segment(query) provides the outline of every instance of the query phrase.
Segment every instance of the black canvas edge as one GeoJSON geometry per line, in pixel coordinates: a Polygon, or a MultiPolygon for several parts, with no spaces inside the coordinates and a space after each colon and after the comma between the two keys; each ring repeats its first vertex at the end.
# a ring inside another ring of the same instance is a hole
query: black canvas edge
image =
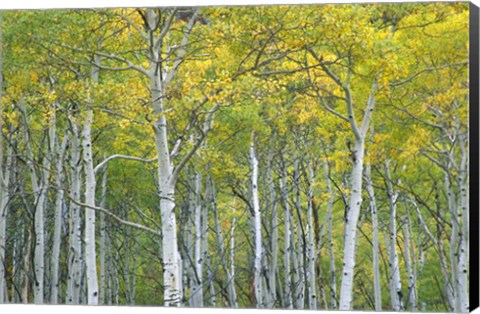
{"type": "Polygon", "coordinates": [[[479,8],[474,3],[470,2],[469,7],[469,90],[469,171],[470,183],[469,187],[470,197],[469,203],[470,207],[470,225],[469,254],[470,258],[469,265],[470,274],[469,287],[469,310],[472,311],[479,307],[479,291],[480,277],[479,273],[480,261],[479,257],[480,253],[479,240],[479,199],[480,195],[479,190],[479,131],[480,127],[479,120],[479,35],[479,8]]]}

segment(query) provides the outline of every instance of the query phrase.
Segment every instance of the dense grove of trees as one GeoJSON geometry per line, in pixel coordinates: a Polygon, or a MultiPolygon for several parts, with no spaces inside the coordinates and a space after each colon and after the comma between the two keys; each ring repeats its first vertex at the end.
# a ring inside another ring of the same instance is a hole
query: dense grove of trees
{"type": "Polygon", "coordinates": [[[461,3],[334,5],[17,11],[2,11],[0,22],[0,288],[0,303],[73,304],[150,304],[167,306],[419,311],[468,311],[468,216],[468,4],[461,3]]]}

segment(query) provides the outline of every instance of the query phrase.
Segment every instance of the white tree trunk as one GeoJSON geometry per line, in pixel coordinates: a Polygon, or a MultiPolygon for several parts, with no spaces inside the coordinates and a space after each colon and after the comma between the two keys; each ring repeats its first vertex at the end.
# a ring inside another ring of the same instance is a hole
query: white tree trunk
{"type": "Polygon", "coordinates": [[[457,219],[462,221],[462,225],[459,225],[460,232],[458,248],[457,279],[456,287],[457,297],[455,312],[465,313],[469,312],[468,274],[469,264],[469,202],[467,177],[468,175],[468,154],[465,143],[466,141],[466,135],[462,135],[460,138],[460,147],[461,157],[459,179],[459,195],[457,215],[457,219]]]}
{"type": "Polygon", "coordinates": [[[57,148],[55,168],[55,185],[56,189],[55,212],[54,225],[53,246],[51,258],[52,271],[51,269],[52,285],[50,300],[50,304],[58,304],[59,286],[60,283],[59,278],[59,272],[60,250],[61,240],[62,218],[63,209],[65,204],[63,184],[65,176],[64,171],[64,157],[68,140],[68,135],[65,135],[63,140],[61,146],[57,148]]]}
{"type": "Polygon", "coordinates": [[[288,201],[287,172],[284,165],[282,168],[282,175],[280,179],[280,188],[282,195],[281,197],[284,209],[284,258],[285,280],[285,287],[284,308],[288,309],[292,309],[293,305],[291,289],[291,284],[292,272],[290,264],[292,252],[292,248],[290,240],[292,236],[291,234],[290,221],[290,211],[288,201]]]}
{"type": "Polygon", "coordinates": [[[346,101],[348,116],[348,121],[351,127],[351,130],[355,137],[354,147],[351,152],[353,161],[353,164],[350,181],[350,203],[346,217],[344,232],[344,249],[342,279],[339,310],[351,310],[353,298],[353,285],[355,261],[356,232],[362,201],[362,186],[363,164],[365,149],[365,137],[368,131],[375,104],[375,92],[377,88],[377,84],[373,82],[372,86],[366,105],[361,126],[358,126],[355,116],[353,102],[349,82],[343,84],[327,67],[322,67],[326,72],[344,91],[346,101]]]}
{"type": "Polygon", "coordinates": [[[407,272],[408,277],[408,281],[407,300],[410,305],[412,313],[418,311],[417,306],[417,291],[416,282],[415,259],[414,248],[410,244],[412,240],[411,236],[410,227],[411,222],[408,213],[403,220],[403,224],[404,246],[405,264],[407,272]]]}
{"type": "Polygon", "coordinates": [[[272,302],[269,306],[269,308],[273,308],[276,303],[276,293],[277,289],[276,287],[277,277],[278,251],[279,234],[278,233],[278,216],[276,195],[275,186],[272,175],[273,150],[270,146],[268,154],[267,173],[268,190],[269,200],[269,205],[271,209],[271,218],[270,222],[271,230],[271,240],[270,247],[271,253],[270,270],[268,280],[269,280],[270,298],[272,302]]]}
{"type": "MultiPolygon", "coordinates": [[[[6,233],[8,209],[10,197],[9,191],[10,173],[10,167],[12,160],[13,149],[10,145],[8,149],[5,169],[3,169],[3,147],[0,156],[1,160],[0,165],[1,168],[0,173],[0,304],[7,303],[8,301],[6,274],[6,233]]],[[[0,146],[4,144],[0,138],[0,146]]],[[[0,14],[0,25],[1,23],[1,12],[0,14]]],[[[2,127],[2,123],[0,121],[0,128],[2,127]]],[[[0,47],[0,54],[1,52],[1,45],[0,47]]],[[[1,27],[0,29],[0,35],[1,33],[1,27]]],[[[1,98],[1,91],[0,96],[1,98]]]]}
{"type": "Polygon", "coordinates": [[[374,285],[374,289],[375,311],[382,311],[381,285],[380,278],[380,268],[379,259],[380,255],[379,250],[379,236],[378,219],[376,201],[375,195],[372,182],[371,174],[371,170],[370,163],[367,163],[365,171],[366,181],[366,188],[370,198],[370,206],[372,221],[373,237],[372,241],[373,245],[373,265],[374,285]]]}
{"type": "MultiPolygon", "coordinates": [[[[88,295],[87,299],[88,305],[98,305],[98,284],[96,264],[95,226],[95,210],[89,208],[85,208],[85,257],[88,295]]],[[[83,158],[85,174],[85,203],[89,206],[95,206],[95,197],[96,181],[93,166],[93,159],[91,135],[91,129],[93,121],[93,109],[87,109],[83,123],[82,145],[83,149],[83,158]]]]}
{"type": "Polygon", "coordinates": [[[258,194],[258,185],[257,181],[258,177],[258,161],[256,157],[254,143],[255,139],[253,131],[250,146],[250,161],[252,174],[251,175],[252,200],[254,216],[254,248],[254,286],[257,308],[262,308],[265,306],[263,296],[264,298],[264,293],[262,285],[262,242],[261,217],[258,194]]]}
{"type": "Polygon", "coordinates": [[[316,259],[315,240],[314,230],[313,215],[313,199],[314,173],[311,164],[310,158],[307,157],[308,185],[308,209],[307,242],[307,251],[308,269],[307,273],[308,285],[308,294],[309,310],[317,310],[317,295],[316,286],[315,263],[316,259]]]}
{"type": "MultiPolygon", "coordinates": [[[[227,260],[223,263],[224,269],[226,273],[227,278],[227,282],[228,302],[232,308],[238,308],[235,286],[235,226],[236,222],[235,215],[235,203],[232,207],[232,223],[230,235],[230,245],[229,256],[230,268],[228,268],[228,264],[227,260]]],[[[211,178],[208,178],[210,183],[209,185],[210,187],[210,197],[209,201],[214,217],[217,242],[217,247],[218,251],[223,255],[225,251],[224,244],[224,240],[218,216],[215,197],[216,197],[215,187],[211,178]]]]}
{"type": "Polygon", "coordinates": [[[35,236],[34,259],[34,304],[44,304],[44,274],[45,270],[44,259],[45,244],[44,219],[44,207],[45,207],[50,177],[51,160],[53,159],[55,138],[55,115],[52,120],[48,121],[49,126],[48,131],[49,145],[45,148],[45,152],[43,158],[41,176],[39,181],[34,164],[34,158],[31,146],[32,144],[28,129],[27,112],[23,98],[20,102],[20,109],[24,119],[23,132],[27,157],[27,166],[29,170],[32,187],[35,196],[34,227],[35,236]]]}
{"type": "Polygon", "coordinates": [[[194,177],[194,187],[195,185],[194,194],[194,214],[195,218],[194,222],[195,232],[195,261],[194,259],[196,273],[195,282],[195,288],[193,292],[195,301],[194,304],[195,307],[203,307],[203,266],[204,260],[202,254],[202,237],[203,239],[202,230],[202,214],[201,191],[201,175],[197,172],[195,172],[194,177]]]}
{"type": "Polygon", "coordinates": [[[355,261],[356,232],[360,211],[362,200],[362,178],[363,170],[364,148],[364,139],[362,138],[356,140],[354,146],[354,162],[350,180],[351,182],[350,204],[346,216],[344,238],[345,238],[344,242],[342,280],[340,295],[340,299],[339,310],[351,310],[352,308],[353,281],[355,261]]]}
{"type": "Polygon", "coordinates": [[[396,207],[399,193],[393,189],[389,168],[389,162],[386,162],[384,168],[385,168],[387,191],[390,203],[390,227],[389,231],[390,241],[389,253],[390,276],[390,292],[392,307],[392,311],[399,311],[403,310],[403,297],[400,276],[399,262],[397,250],[397,239],[396,216],[396,207]]]}
{"type": "MultiPolygon", "coordinates": [[[[107,291],[106,276],[106,256],[107,248],[106,229],[105,214],[100,212],[100,270],[99,303],[101,305],[106,304],[106,300],[109,294],[107,291]]],[[[102,189],[100,201],[100,207],[105,208],[106,199],[107,193],[107,167],[103,171],[102,181],[101,185],[102,189]]]]}
{"type": "MultiPolygon", "coordinates": [[[[82,247],[82,239],[81,216],[80,206],[71,200],[70,204],[69,221],[69,243],[68,266],[67,289],[67,304],[80,304],[80,296],[83,262],[82,247]]],[[[70,170],[70,198],[76,201],[80,201],[82,174],[82,167],[80,151],[81,150],[79,136],[78,126],[73,122],[71,129],[71,135],[70,170]]]]}
{"type": "Polygon", "coordinates": [[[330,294],[330,305],[332,310],[337,310],[337,294],[336,275],[335,256],[334,252],[333,233],[333,207],[335,195],[335,191],[332,187],[330,176],[329,164],[326,160],[324,163],[324,169],[325,179],[327,183],[327,188],[329,195],[328,203],[327,214],[326,218],[328,222],[328,233],[327,237],[328,243],[330,278],[329,284],[330,294]]]}
{"type": "MultiPolygon", "coordinates": [[[[297,277],[294,281],[294,288],[295,309],[304,309],[305,303],[305,273],[306,273],[304,257],[305,249],[305,244],[304,229],[302,224],[301,209],[300,173],[300,166],[301,160],[295,152],[294,157],[294,183],[296,195],[296,204],[295,204],[297,215],[297,243],[296,248],[298,249],[293,251],[296,256],[297,266],[294,262],[295,273],[297,277]]],[[[292,221],[292,227],[294,224],[292,219],[292,221]]],[[[296,240],[292,239],[293,243],[296,240]]]]}
{"type": "Polygon", "coordinates": [[[233,207],[232,210],[233,215],[231,232],[230,237],[230,275],[228,276],[229,280],[229,292],[230,298],[234,301],[230,303],[233,308],[238,308],[238,304],[235,287],[235,228],[236,224],[235,211],[235,207],[233,207]]]}

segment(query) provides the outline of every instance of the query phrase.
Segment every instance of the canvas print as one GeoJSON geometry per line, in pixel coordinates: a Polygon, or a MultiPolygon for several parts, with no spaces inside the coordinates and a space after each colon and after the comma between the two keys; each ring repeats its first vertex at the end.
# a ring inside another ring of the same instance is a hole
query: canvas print
{"type": "Polygon", "coordinates": [[[469,4],[465,2],[342,4],[34,10],[3,10],[0,22],[0,303],[111,305],[136,305],[273,309],[468,312],[470,279],[469,126],[469,4]]]}

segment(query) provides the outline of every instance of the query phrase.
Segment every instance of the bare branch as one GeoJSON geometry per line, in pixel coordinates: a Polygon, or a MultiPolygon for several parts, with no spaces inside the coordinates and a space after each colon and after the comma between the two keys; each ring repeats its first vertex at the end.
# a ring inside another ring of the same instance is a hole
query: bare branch
{"type": "Polygon", "coordinates": [[[117,154],[108,157],[94,168],[94,173],[96,174],[109,162],[115,159],[122,159],[138,161],[142,162],[149,163],[153,162],[157,160],[157,158],[150,159],[146,159],[138,157],[125,155],[117,154]]]}
{"type": "Polygon", "coordinates": [[[159,50],[161,44],[168,31],[169,31],[178,10],[175,8],[171,13],[167,21],[163,27],[160,34],[155,41],[154,46],[156,50],[159,50]]]}
{"type": "Polygon", "coordinates": [[[213,120],[213,115],[221,104],[217,104],[208,111],[204,121],[203,129],[200,130],[201,133],[199,138],[196,141],[194,145],[177,166],[174,171],[171,178],[172,182],[175,182],[180,172],[195,153],[200,147],[204,141],[206,137],[208,132],[210,131],[213,120]]]}
{"type": "MultiPolygon", "coordinates": [[[[175,75],[177,70],[180,65],[184,60],[184,56],[187,49],[183,48],[178,53],[177,58],[171,70],[167,74],[165,79],[165,83],[168,84],[175,75]]],[[[199,13],[199,9],[197,8],[194,13],[189,22],[187,26],[187,28],[183,38],[182,37],[181,46],[185,47],[188,42],[190,35],[194,25],[199,13]]]]}
{"type": "Polygon", "coordinates": [[[319,96],[320,100],[321,101],[324,108],[329,112],[346,121],[346,122],[350,122],[349,118],[343,115],[335,110],[329,106],[324,98],[324,97],[319,96]]]}
{"type": "Polygon", "coordinates": [[[390,87],[394,87],[402,85],[407,83],[411,81],[415,78],[423,73],[427,72],[440,70],[449,67],[459,66],[463,65],[467,65],[470,63],[468,62],[459,62],[455,63],[447,64],[437,67],[432,67],[423,69],[417,72],[405,79],[404,80],[389,84],[390,87]]]}
{"type": "Polygon", "coordinates": [[[435,245],[437,245],[437,241],[428,228],[428,227],[423,218],[417,204],[410,195],[407,195],[407,197],[410,202],[413,206],[416,212],[420,223],[425,232],[435,245]]]}
{"type": "Polygon", "coordinates": [[[147,34],[134,22],[127,16],[121,13],[116,14],[121,18],[126,21],[128,25],[134,28],[143,38],[148,39],[147,34]]]}
{"type": "MultiPolygon", "coordinates": [[[[97,55],[110,59],[116,60],[127,64],[127,67],[123,68],[109,68],[109,69],[114,70],[126,70],[131,69],[135,70],[148,77],[149,73],[143,68],[134,64],[129,60],[125,58],[113,54],[109,54],[100,52],[93,52],[97,55]]],[[[100,68],[108,69],[103,66],[99,64],[94,63],[94,65],[100,68]]]]}
{"type": "Polygon", "coordinates": [[[156,230],[155,230],[143,225],[129,221],[123,219],[114,214],[110,211],[101,207],[88,205],[84,203],[79,202],[68,196],[69,199],[74,203],[84,208],[86,208],[101,212],[112,218],[122,224],[136,228],[142,230],[149,232],[157,236],[162,237],[162,233],[156,230]]]}

